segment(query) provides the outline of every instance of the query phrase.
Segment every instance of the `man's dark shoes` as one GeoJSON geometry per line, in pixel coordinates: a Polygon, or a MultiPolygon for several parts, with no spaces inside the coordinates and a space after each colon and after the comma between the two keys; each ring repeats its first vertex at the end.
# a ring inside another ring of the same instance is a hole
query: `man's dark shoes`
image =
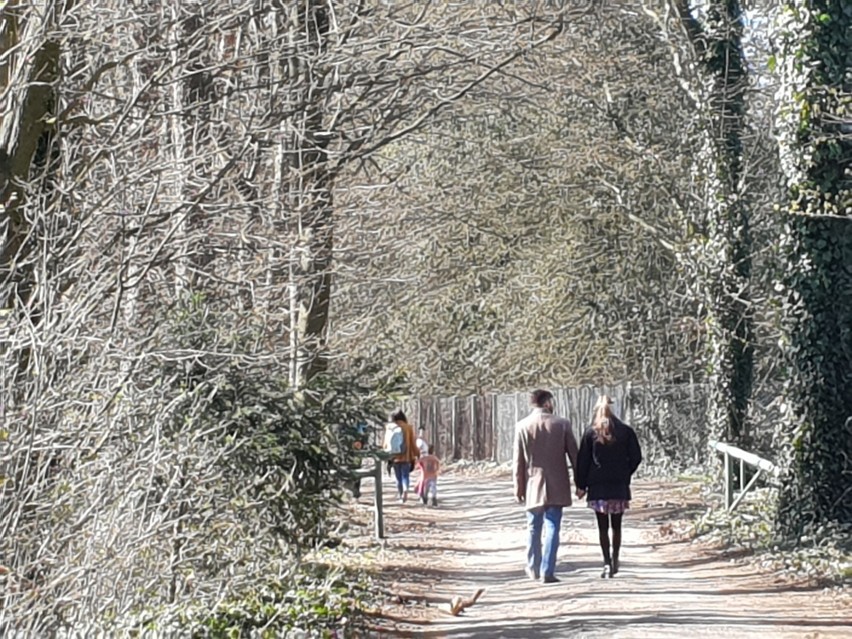
{"type": "Polygon", "coordinates": [[[557,583],[561,581],[558,578],[553,575],[545,575],[543,578],[543,583],[548,584],[557,583]]]}
{"type": "Polygon", "coordinates": [[[614,556],[612,562],[611,570],[610,573],[610,577],[612,577],[619,572],[619,558],[614,556]]]}

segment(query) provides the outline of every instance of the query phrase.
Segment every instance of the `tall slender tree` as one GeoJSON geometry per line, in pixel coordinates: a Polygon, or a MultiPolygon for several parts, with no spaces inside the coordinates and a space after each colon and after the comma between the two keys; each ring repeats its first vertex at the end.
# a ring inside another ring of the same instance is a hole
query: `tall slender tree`
{"type": "Polygon", "coordinates": [[[697,294],[704,301],[707,324],[708,370],[713,389],[711,425],[715,436],[730,441],[748,439],[748,409],[752,388],[754,363],[753,316],[750,289],[752,243],[749,207],[745,190],[744,139],[747,131],[746,108],[747,74],[743,50],[743,10],[739,0],[713,0],[703,7],[703,15],[698,15],[688,0],[673,0],[673,6],[692,49],[695,72],[685,79],[698,107],[704,145],[698,161],[704,196],[703,218],[694,222],[689,263],[696,271],[697,294]]]}
{"type": "MultiPolygon", "coordinates": [[[[37,273],[40,257],[36,250],[40,242],[49,242],[51,221],[48,217],[30,214],[32,208],[57,214],[59,145],[57,133],[58,100],[57,85],[59,81],[61,48],[58,33],[58,25],[67,2],[48,1],[41,10],[14,0],[0,8],[0,50],[5,58],[0,67],[0,91],[2,95],[2,118],[0,122],[0,307],[10,311],[9,316],[19,323],[37,325],[43,313],[40,307],[45,297],[44,290],[39,300],[37,273]]],[[[18,364],[22,370],[27,367],[30,350],[25,348],[18,364]]]]}

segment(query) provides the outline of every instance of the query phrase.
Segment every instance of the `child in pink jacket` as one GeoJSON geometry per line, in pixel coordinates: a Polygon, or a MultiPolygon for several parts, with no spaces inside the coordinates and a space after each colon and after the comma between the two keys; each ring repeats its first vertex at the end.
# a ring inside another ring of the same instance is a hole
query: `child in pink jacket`
{"type": "Polygon", "coordinates": [[[434,454],[434,446],[430,445],[428,448],[428,454],[420,457],[417,462],[417,466],[420,470],[420,477],[416,489],[417,494],[419,495],[423,504],[426,505],[431,494],[431,506],[437,506],[437,479],[440,467],[440,461],[434,454]]]}

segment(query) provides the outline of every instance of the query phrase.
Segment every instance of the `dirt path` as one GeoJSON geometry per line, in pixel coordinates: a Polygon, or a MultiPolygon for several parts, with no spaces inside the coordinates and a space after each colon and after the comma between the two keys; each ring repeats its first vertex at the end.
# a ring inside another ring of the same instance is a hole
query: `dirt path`
{"type": "MultiPolygon", "coordinates": [[[[389,589],[401,598],[386,610],[383,637],[519,638],[608,637],[627,638],[742,637],[818,639],[852,637],[852,608],[848,591],[817,589],[795,584],[759,570],[751,562],[737,561],[685,538],[680,518],[685,504],[683,487],[640,481],[634,491],[634,509],[626,516],[621,571],[614,579],[602,580],[592,512],[577,506],[565,510],[557,574],[562,583],[546,585],[528,580],[523,574],[524,514],[511,500],[510,478],[452,475],[441,478],[439,509],[425,508],[418,503],[390,504],[387,509],[388,544],[372,558],[384,565],[383,576],[389,589]],[[478,603],[458,618],[446,613],[447,603],[455,595],[469,596],[479,587],[487,589],[478,603]]],[[[386,478],[385,495],[393,495],[390,480],[386,478]]]]}

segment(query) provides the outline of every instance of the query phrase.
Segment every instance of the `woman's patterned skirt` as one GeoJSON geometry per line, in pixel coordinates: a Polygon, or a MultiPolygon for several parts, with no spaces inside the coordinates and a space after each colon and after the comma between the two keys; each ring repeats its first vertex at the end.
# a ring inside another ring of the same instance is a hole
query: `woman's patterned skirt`
{"type": "Polygon", "coordinates": [[[611,499],[607,500],[588,500],[588,507],[592,508],[595,512],[603,514],[621,514],[629,508],[629,500],[617,499],[611,499]]]}

